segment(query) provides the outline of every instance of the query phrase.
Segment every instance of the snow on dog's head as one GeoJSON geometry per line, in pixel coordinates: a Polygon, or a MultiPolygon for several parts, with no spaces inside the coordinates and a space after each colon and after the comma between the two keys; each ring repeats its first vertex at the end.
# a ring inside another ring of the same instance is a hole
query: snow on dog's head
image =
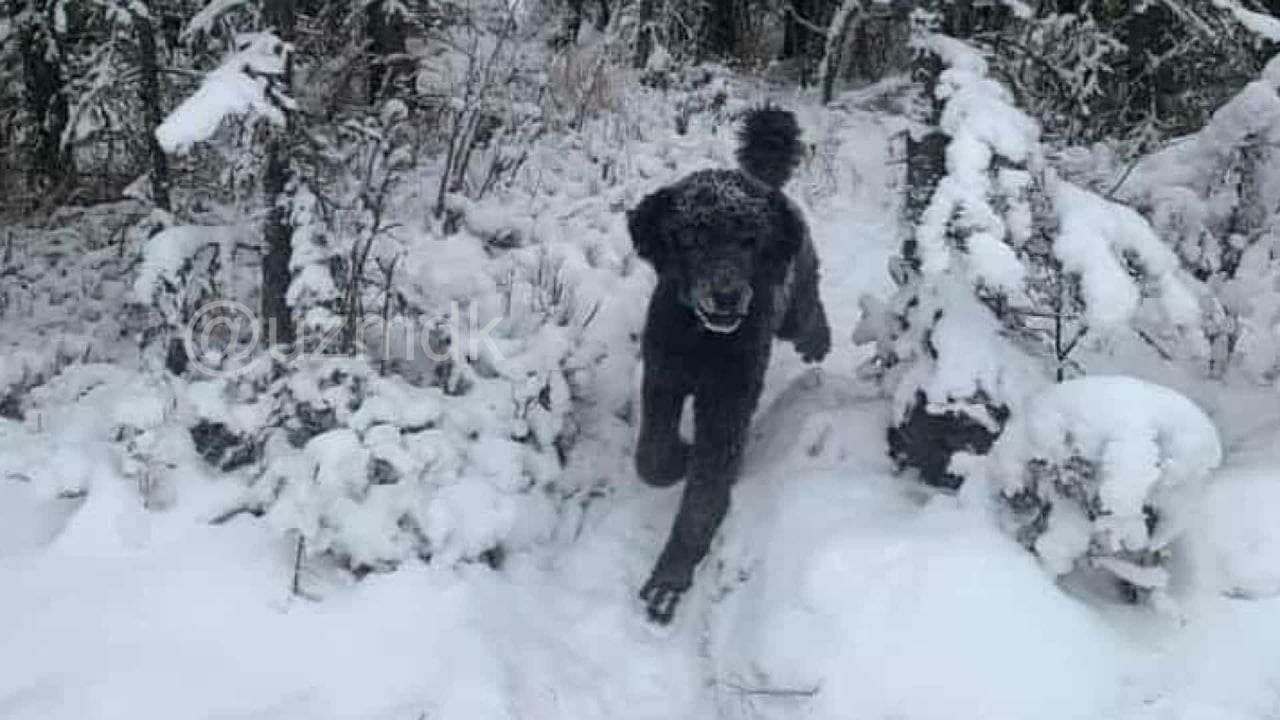
{"type": "Polygon", "coordinates": [[[628,215],[628,228],[638,255],[652,264],[660,276],[677,286],[679,296],[708,331],[719,334],[735,333],[752,309],[754,300],[768,296],[763,290],[778,284],[805,237],[803,221],[779,189],[790,177],[800,157],[798,127],[793,114],[767,106],[749,113],[744,123],[738,155],[742,170],[702,170],[648,195],[628,215]]]}

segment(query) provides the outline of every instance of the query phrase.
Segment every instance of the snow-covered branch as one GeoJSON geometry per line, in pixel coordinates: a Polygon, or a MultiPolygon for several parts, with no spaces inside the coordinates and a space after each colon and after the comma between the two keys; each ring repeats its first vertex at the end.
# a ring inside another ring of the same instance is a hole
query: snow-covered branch
{"type": "Polygon", "coordinates": [[[1228,11],[1239,24],[1260,38],[1273,42],[1280,42],[1280,20],[1271,15],[1247,9],[1236,0],[1211,0],[1212,4],[1217,8],[1228,11]]]}
{"type": "Polygon", "coordinates": [[[285,111],[293,109],[294,102],[280,90],[277,83],[285,74],[291,47],[269,32],[244,34],[237,39],[237,50],[222,62],[220,66],[209,74],[196,92],[180,104],[156,130],[156,137],[166,152],[180,153],[212,136],[226,117],[254,114],[282,127],[286,122],[285,111]]]}

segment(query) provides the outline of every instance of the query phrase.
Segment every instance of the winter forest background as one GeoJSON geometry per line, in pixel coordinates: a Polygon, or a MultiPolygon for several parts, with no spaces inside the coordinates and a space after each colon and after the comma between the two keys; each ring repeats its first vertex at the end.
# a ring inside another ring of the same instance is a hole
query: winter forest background
{"type": "Polygon", "coordinates": [[[1251,0],[471,0],[6,0],[0,7],[0,718],[805,718],[1218,720],[1280,718],[1280,60],[1280,3],[1251,0]],[[729,519],[671,629],[647,624],[634,597],[666,533],[681,491],[641,487],[631,467],[643,311],[654,273],[632,253],[623,214],[648,192],[697,168],[732,166],[737,119],[766,101],[797,112],[807,155],[787,191],[808,214],[837,346],[819,370],[777,352],[729,519]]]}

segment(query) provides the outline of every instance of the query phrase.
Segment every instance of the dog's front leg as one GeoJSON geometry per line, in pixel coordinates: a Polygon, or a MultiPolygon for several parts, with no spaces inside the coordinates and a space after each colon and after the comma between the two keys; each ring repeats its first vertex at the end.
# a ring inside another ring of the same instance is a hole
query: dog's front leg
{"type": "Polygon", "coordinates": [[[643,383],[641,417],[641,427],[635,453],[636,470],[641,479],[651,486],[666,487],[682,479],[686,472],[690,446],[679,437],[679,426],[685,400],[689,393],[689,384],[679,363],[670,361],[652,352],[646,360],[643,383]]]}
{"type": "Polygon", "coordinates": [[[758,389],[716,387],[709,392],[700,389],[695,397],[695,438],[691,471],[671,533],[649,579],[640,593],[650,619],[662,624],[669,622],[681,597],[691,585],[695,569],[707,554],[712,541],[729,508],[731,488],[740,471],[750,418],[758,389]]]}
{"type": "Polygon", "coordinates": [[[795,260],[792,291],[778,334],[781,339],[791,341],[805,362],[820,362],[831,350],[831,332],[819,291],[820,278],[817,258],[807,240],[795,260]]]}

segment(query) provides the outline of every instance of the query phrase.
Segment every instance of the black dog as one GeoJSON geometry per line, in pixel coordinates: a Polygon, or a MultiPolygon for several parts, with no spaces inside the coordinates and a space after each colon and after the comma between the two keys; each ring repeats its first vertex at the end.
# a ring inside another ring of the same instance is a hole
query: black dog
{"type": "Polygon", "coordinates": [[[830,349],[830,332],[818,291],[818,262],[803,216],[780,190],[798,165],[802,152],[794,114],[768,106],[749,113],[739,135],[738,170],[702,170],[647,196],[627,217],[634,248],[657,270],[658,284],[649,305],[643,339],[643,419],[635,458],[639,476],[650,485],[667,486],[690,474],[672,532],[641,594],[651,620],[668,623],[728,509],[731,487],[739,474],[750,421],[760,396],[774,336],[791,341],[807,363],[821,360],[830,349]],[[692,449],[677,435],[684,403],[691,393],[694,399],[695,437],[692,449]]]}

